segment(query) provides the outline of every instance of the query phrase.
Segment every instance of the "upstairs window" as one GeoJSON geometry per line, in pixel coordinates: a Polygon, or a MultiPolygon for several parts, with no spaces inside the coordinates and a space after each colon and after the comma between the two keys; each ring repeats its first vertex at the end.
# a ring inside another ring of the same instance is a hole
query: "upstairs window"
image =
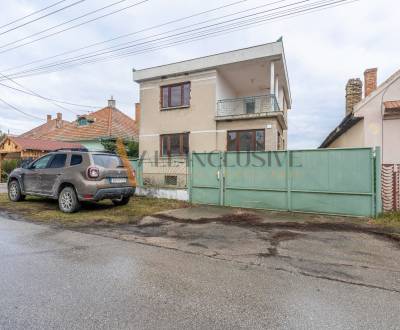
{"type": "Polygon", "coordinates": [[[178,84],[163,86],[161,88],[161,101],[162,109],[165,109],[179,107],[186,107],[190,106],[190,82],[186,82],[178,84]]]}
{"type": "Polygon", "coordinates": [[[168,134],[160,136],[160,152],[162,157],[178,156],[187,155],[189,151],[189,133],[179,133],[177,134],[168,134]]]}

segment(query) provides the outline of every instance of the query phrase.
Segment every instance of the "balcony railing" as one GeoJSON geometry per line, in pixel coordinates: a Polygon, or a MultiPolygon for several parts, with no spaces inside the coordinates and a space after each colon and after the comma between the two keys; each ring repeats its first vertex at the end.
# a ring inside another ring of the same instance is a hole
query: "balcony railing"
{"type": "Polygon", "coordinates": [[[259,115],[280,111],[280,109],[277,101],[275,95],[264,95],[260,96],[255,96],[245,97],[233,99],[229,99],[219,100],[217,103],[217,111],[216,116],[217,118],[230,117],[236,117],[234,116],[243,117],[256,117],[259,115]]]}

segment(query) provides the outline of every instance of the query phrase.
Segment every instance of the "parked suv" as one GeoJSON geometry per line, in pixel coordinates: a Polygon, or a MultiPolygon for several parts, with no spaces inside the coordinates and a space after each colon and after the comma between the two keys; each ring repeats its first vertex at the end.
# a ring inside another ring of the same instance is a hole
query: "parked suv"
{"type": "Polygon", "coordinates": [[[18,202],[24,200],[26,195],[35,195],[58,199],[60,210],[67,213],[79,211],[81,201],[98,201],[110,198],[115,205],[124,205],[128,203],[135,190],[128,180],[128,170],[124,167],[120,158],[115,154],[78,150],[60,150],[47,154],[22,168],[15,169],[10,175],[8,181],[8,194],[11,201],[18,202]]]}

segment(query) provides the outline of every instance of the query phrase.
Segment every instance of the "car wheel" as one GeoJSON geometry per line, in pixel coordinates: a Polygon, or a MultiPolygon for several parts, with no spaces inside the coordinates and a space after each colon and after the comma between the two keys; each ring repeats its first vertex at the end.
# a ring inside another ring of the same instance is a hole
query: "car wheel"
{"type": "Polygon", "coordinates": [[[24,200],[25,198],[26,197],[22,194],[20,186],[18,181],[16,180],[14,180],[10,182],[8,186],[8,196],[10,200],[14,202],[18,202],[24,200]]]}
{"type": "Polygon", "coordinates": [[[112,201],[114,205],[119,206],[125,205],[129,203],[130,199],[130,196],[125,196],[123,197],[122,197],[118,199],[113,199],[112,201]]]}
{"type": "Polygon", "coordinates": [[[75,190],[71,187],[65,187],[61,192],[58,199],[59,204],[59,208],[62,212],[67,213],[73,213],[79,210],[80,208],[80,203],[77,197],[75,190]]]}

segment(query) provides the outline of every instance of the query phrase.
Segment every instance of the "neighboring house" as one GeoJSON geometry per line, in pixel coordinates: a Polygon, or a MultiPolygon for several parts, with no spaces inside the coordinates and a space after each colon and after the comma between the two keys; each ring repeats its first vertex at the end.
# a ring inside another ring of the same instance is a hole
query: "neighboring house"
{"type": "Polygon", "coordinates": [[[139,143],[141,155],[145,151],[148,156],[183,156],[191,152],[232,151],[254,151],[285,150],[287,145],[287,112],[291,105],[290,89],[282,40],[276,42],[161,66],[139,70],[133,70],[133,80],[140,84],[140,99],[141,113],[139,143]]]}
{"type": "Polygon", "coordinates": [[[400,209],[399,185],[400,181],[399,175],[400,169],[400,149],[398,144],[400,140],[400,70],[395,73],[385,81],[381,85],[377,86],[377,68],[366,70],[364,74],[364,99],[362,96],[362,81],[359,79],[350,79],[346,87],[346,115],[342,122],[332,131],[319,148],[375,147],[377,146],[381,148],[381,158],[383,166],[382,178],[383,182],[383,204],[385,210],[396,209],[400,209]]]}
{"type": "Polygon", "coordinates": [[[82,145],[78,143],[74,143],[36,139],[25,137],[6,136],[0,143],[0,174],[1,172],[2,161],[6,159],[18,159],[24,160],[29,159],[34,159],[39,157],[47,153],[58,149],[69,148],[82,148],[82,145]]]}
{"type": "Polygon", "coordinates": [[[103,150],[102,140],[121,138],[128,140],[138,140],[138,129],[135,120],[126,115],[116,108],[115,100],[109,99],[107,107],[92,113],[81,115],[74,121],[70,122],[62,120],[62,114],[58,113],[56,120],[52,120],[49,115],[47,123],[21,135],[23,137],[27,137],[60,141],[76,142],[91,150],[103,150]]]}

